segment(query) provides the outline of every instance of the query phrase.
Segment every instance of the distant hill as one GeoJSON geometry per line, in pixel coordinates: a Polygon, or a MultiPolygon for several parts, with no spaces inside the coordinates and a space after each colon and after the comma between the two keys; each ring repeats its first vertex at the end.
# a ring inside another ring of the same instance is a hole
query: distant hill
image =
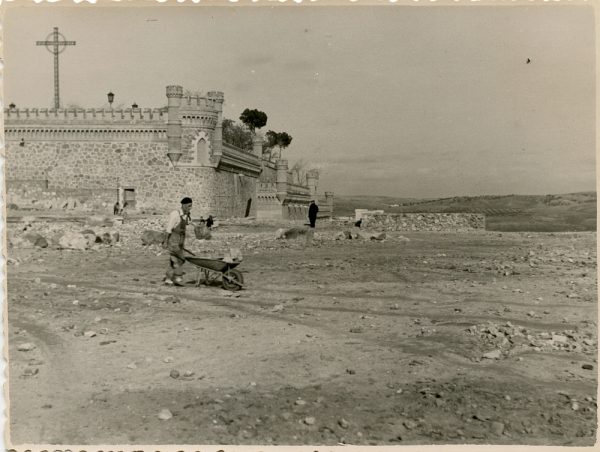
{"type": "Polygon", "coordinates": [[[585,231],[596,230],[596,192],[581,192],[576,193],[553,195],[518,195],[459,197],[432,199],[403,198],[383,196],[335,196],[335,215],[340,216],[353,216],[356,208],[365,208],[371,210],[383,210],[387,213],[428,213],[459,213],[482,213],[486,215],[486,226],[487,230],[510,231],[545,231],[549,232],[570,231],[585,231]]]}

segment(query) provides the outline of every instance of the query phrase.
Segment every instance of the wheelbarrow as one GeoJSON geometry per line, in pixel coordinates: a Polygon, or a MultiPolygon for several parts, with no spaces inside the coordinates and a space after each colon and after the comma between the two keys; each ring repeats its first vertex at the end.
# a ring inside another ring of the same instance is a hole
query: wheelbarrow
{"type": "Polygon", "coordinates": [[[198,268],[198,273],[196,285],[198,287],[202,281],[206,286],[211,282],[216,280],[220,277],[224,289],[232,291],[236,291],[243,288],[243,276],[241,272],[235,269],[241,262],[241,260],[232,261],[221,258],[192,257],[186,256],[186,261],[198,268]]]}

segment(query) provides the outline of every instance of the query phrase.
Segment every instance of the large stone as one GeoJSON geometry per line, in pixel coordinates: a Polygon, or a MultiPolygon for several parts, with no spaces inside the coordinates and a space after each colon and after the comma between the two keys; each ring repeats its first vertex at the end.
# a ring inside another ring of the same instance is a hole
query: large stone
{"type": "Polygon", "coordinates": [[[44,237],[40,233],[30,232],[23,235],[22,238],[26,241],[33,245],[40,239],[44,237]]]}
{"type": "Polygon", "coordinates": [[[47,248],[49,245],[47,240],[46,239],[46,238],[40,236],[36,241],[35,240],[34,246],[42,248],[47,248]]]}
{"type": "Polygon", "coordinates": [[[59,247],[65,249],[81,250],[85,250],[89,248],[94,244],[95,240],[95,236],[73,232],[66,232],[59,238],[58,243],[59,247]]]}
{"type": "Polygon", "coordinates": [[[146,246],[153,245],[161,245],[164,241],[166,237],[166,233],[164,232],[149,230],[145,230],[142,234],[141,238],[142,244],[146,246]]]}
{"type": "Polygon", "coordinates": [[[97,215],[93,215],[95,216],[91,216],[86,219],[86,224],[90,226],[112,226],[114,222],[110,218],[103,216],[97,215]]]}
{"type": "Polygon", "coordinates": [[[120,236],[118,232],[108,231],[110,232],[105,232],[100,235],[97,235],[95,241],[97,243],[101,243],[107,245],[111,245],[118,242],[120,237],[120,236]]]}
{"type": "Polygon", "coordinates": [[[168,420],[172,418],[173,416],[169,409],[162,409],[158,414],[158,418],[161,420],[168,420]]]}
{"type": "Polygon", "coordinates": [[[308,230],[307,228],[298,227],[294,227],[289,229],[281,228],[276,231],[275,239],[294,239],[307,234],[308,230]]]}
{"type": "Polygon", "coordinates": [[[500,359],[501,355],[501,351],[499,350],[494,350],[483,354],[483,358],[490,359],[500,359]]]}
{"type": "Polygon", "coordinates": [[[196,239],[201,240],[210,240],[211,238],[211,233],[210,231],[205,224],[198,224],[194,226],[194,231],[196,239]]]}

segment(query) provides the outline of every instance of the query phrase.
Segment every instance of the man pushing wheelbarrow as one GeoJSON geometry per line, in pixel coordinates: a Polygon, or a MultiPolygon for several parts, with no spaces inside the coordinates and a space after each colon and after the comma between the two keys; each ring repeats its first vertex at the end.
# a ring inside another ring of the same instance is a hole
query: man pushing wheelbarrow
{"type": "Polygon", "coordinates": [[[170,255],[169,262],[169,266],[166,273],[165,284],[179,286],[183,285],[182,276],[184,272],[181,268],[186,261],[184,254],[185,237],[187,225],[191,222],[190,214],[193,204],[192,199],[188,197],[184,197],[181,201],[181,208],[172,211],[169,215],[166,227],[166,247],[170,255]]]}
{"type": "Polygon", "coordinates": [[[242,260],[241,254],[236,254],[231,251],[228,256],[216,259],[204,257],[197,257],[190,251],[185,248],[185,240],[186,228],[191,222],[190,214],[192,206],[192,198],[186,197],[181,200],[181,208],[171,212],[168,219],[166,229],[166,246],[169,252],[169,266],[166,273],[165,285],[183,286],[183,273],[182,266],[188,261],[198,269],[198,274],[196,286],[200,285],[200,276],[204,275],[204,283],[208,284],[218,276],[220,276],[223,287],[228,290],[240,290],[243,286],[243,276],[239,271],[234,269],[242,260]],[[185,251],[195,257],[184,256],[185,251]]]}

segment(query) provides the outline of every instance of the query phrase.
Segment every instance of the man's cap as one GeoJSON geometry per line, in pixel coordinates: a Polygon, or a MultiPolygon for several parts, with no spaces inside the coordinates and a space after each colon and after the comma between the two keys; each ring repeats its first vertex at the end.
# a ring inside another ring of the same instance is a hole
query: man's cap
{"type": "Polygon", "coordinates": [[[183,205],[190,204],[192,203],[192,199],[188,197],[184,197],[181,201],[182,206],[183,205]]]}

